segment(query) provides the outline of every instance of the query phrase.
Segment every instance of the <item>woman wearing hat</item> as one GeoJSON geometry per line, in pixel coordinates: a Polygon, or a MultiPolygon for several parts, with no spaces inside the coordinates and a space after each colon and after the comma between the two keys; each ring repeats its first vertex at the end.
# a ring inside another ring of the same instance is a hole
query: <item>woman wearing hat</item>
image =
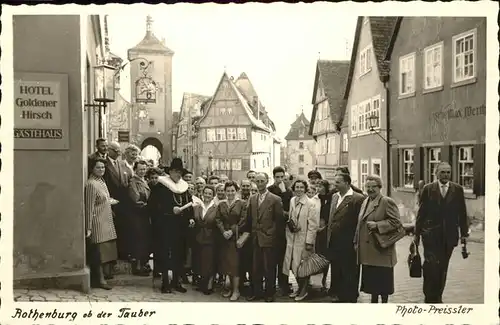
{"type": "Polygon", "coordinates": [[[167,175],[158,177],[158,186],[152,190],[148,204],[151,210],[153,227],[156,229],[154,233],[154,243],[155,241],[154,254],[158,257],[155,259],[158,266],[154,268],[162,273],[162,280],[161,293],[170,293],[174,290],[183,293],[187,291],[180,283],[179,281],[183,271],[184,253],[184,240],[183,235],[193,214],[193,210],[192,206],[182,209],[180,208],[192,202],[192,198],[188,190],[188,183],[182,179],[184,171],[182,160],[178,158],[174,158],[170,166],[166,168],[167,175]],[[173,276],[171,281],[169,280],[168,271],[172,271],[173,276]]]}

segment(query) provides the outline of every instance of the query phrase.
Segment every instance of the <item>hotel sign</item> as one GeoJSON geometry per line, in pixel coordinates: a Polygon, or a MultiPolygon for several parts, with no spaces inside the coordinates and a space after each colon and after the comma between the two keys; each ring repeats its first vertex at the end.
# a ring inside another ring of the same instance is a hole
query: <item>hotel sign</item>
{"type": "Polygon", "coordinates": [[[450,104],[446,106],[440,111],[433,114],[436,121],[442,120],[457,119],[467,119],[476,116],[481,116],[486,114],[486,108],[485,104],[478,106],[468,106],[457,109],[450,104]]]}
{"type": "Polygon", "coordinates": [[[14,84],[14,150],[69,150],[69,136],[68,132],[69,122],[68,91],[68,76],[64,74],[32,73],[16,72],[14,84]]]}

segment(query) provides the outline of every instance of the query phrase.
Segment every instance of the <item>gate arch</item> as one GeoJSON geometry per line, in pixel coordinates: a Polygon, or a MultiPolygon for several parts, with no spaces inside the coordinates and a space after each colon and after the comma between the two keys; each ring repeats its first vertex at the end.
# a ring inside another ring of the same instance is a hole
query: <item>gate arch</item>
{"type": "Polygon", "coordinates": [[[158,139],[154,137],[148,137],[142,142],[140,147],[141,151],[149,145],[150,145],[156,148],[159,152],[162,158],[163,156],[163,146],[162,142],[158,139]]]}

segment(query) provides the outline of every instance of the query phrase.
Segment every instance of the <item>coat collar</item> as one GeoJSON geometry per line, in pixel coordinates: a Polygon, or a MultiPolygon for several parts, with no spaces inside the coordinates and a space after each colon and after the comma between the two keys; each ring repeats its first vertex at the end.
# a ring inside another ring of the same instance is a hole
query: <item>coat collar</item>
{"type": "Polygon", "coordinates": [[[373,203],[372,205],[368,204],[370,203],[370,199],[368,196],[365,200],[365,203],[362,211],[366,210],[361,218],[364,219],[374,211],[376,210],[380,203],[381,197],[382,199],[382,194],[380,194],[372,201],[373,203]],[[368,210],[367,208],[368,206],[368,210]]]}
{"type": "Polygon", "coordinates": [[[183,180],[182,178],[176,183],[171,179],[169,175],[164,175],[166,176],[159,176],[158,181],[159,184],[161,184],[169,189],[174,193],[178,194],[182,194],[188,190],[188,183],[183,180]]]}

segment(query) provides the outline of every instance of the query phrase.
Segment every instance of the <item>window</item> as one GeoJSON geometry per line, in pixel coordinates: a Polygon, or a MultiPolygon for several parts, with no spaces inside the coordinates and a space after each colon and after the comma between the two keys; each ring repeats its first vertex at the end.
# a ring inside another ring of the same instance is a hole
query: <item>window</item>
{"type": "Polygon", "coordinates": [[[342,136],[342,150],[343,152],[347,152],[348,150],[348,134],[346,133],[345,132],[342,136]]]}
{"type": "Polygon", "coordinates": [[[305,133],[304,129],[302,127],[299,131],[299,137],[304,137],[305,133]]]}
{"type": "Polygon", "coordinates": [[[304,175],[304,168],[303,167],[299,167],[298,170],[298,174],[300,175],[304,175]]]}
{"type": "Polygon", "coordinates": [[[155,120],[154,119],[150,119],[149,121],[149,125],[150,127],[154,127],[155,125],[155,120]]]}
{"type": "Polygon", "coordinates": [[[224,109],[224,114],[222,115],[232,115],[232,109],[231,107],[227,107],[225,108],[224,109]]]}
{"type": "Polygon", "coordinates": [[[217,128],[216,131],[216,141],[225,141],[226,139],[226,130],[223,128],[217,128]]]}
{"type": "Polygon", "coordinates": [[[267,167],[271,166],[270,165],[270,161],[269,157],[265,158],[267,159],[267,167]]]}
{"type": "Polygon", "coordinates": [[[224,170],[226,171],[231,169],[231,159],[230,159],[222,158],[224,159],[220,159],[220,170],[224,170]]]}
{"type": "Polygon", "coordinates": [[[399,73],[400,95],[406,95],[411,94],[415,92],[414,82],[415,76],[415,53],[413,53],[400,58],[399,73]]]}
{"type": "Polygon", "coordinates": [[[374,175],[379,176],[377,177],[382,177],[381,170],[381,159],[371,159],[371,174],[374,175]]]}
{"type": "Polygon", "coordinates": [[[453,58],[454,56],[453,65],[453,80],[455,83],[471,79],[475,77],[475,61],[476,33],[476,29],[469,31],[453,37],[453,58]]]}
{"type": "Polygon", "coordinates": [[[222,115],[226,115],[226,108],[224,107],[220,107],[219,110],[219,114],[222,115]]]}
{"type": "Polygon", "coordinates": [[[469,192],[472,193],[473,191],[474,174],[473,171],[474,164],[473,147],[471,146],[465,146],[463,147],[458,147],[458,183],[463,187],[465,192],[469,192]]]}
{"type": "Polygon", "coordinates": [[[328,137],[326,140],[326,153],[331,153],[330,150],[331,149],[330,146],[331,141],[328,137]]]}
{"type": "Polygon", "coordinates": [[[299,149],[304,149],[304,142],[299,142],[299,149]]]}
{"type": "Polygon", "coordinates": [[[365,187],[366,179],[368,176],[368,161],[366,160],[362,160],[360,164],[360,167],[361,185],[363,189],[365,187]]]}
{"type": "Polygon", "coordinates": [[[303,163],[304,161],[304,156],[305,155],[301,154],[299,156],[299,162],[303,163]]]}
{"type": "Polygon", "coordinates": [[[237,133],[236,128],[228,128],[227,131],[227,139],[230,140],[237,140],[237,133]]]}
{"type": "Polygon", "coordinates": [[[247,140],[247,132],[246,128],[238,128],[237,131],[237,139],[240,140],[247,140]]]}
{"type": "Polygon", "coordinates": [[[219,170],[219,159],[212,159],[212,170],[214,171],[219,170]]]}
{"type": "Polygon", "coordinates": [[[351,132],[352,134],[356,134],[357,132],[357,107],[358,106],[355,105],[351,106],[351,132]]]}
{"type": "Polygon", "coordinates": [[[253,168],[254,168],[258,167],[256,166],[257,164],[256,163],[256,159],[253,159],[253,168]]]}
{"type": "Polygon", "coordinates": [[[350,169],[351,175],[351,181],[353,185],[358,186],[359,186],[358,181],[358,161],[356,160],[351,160],[351,171],[350,169]]]}
{"type": "Polygon", "coordinates": [[[356,106],[353,106],[351,114],[351,128],[352,134],[363,133],[370,131],[370,122],[368,117],[372,116],[376,116],[378,118],[373,123],[375,129],[380,128],[380,100],[381,102],[380,96],[377,96],[360,103],[356,106]]]}
{"type": "Polygon", "coordinates": [[[241,170],[242,168],[242,163],[241,159],[232,159],[232,170],[241,170]]]}
{"type": "Polygon", "coordinates": [[[404,187],[409,188],[413,188],[414,186],[414,149],[404,149],[403,152],[403,169],[404,187]]]}
{"type": "Polygon", "coordinates": [[[435,169],[437,166],[441,161],[441,148],[429,148],[428,151],[428,166],[429,178],[430,182],[432,182],[436,180],[435,173],[435,169]]]}
{"type": "Polygon", "coordinates": [[[442,62],[443,42],[429,47],[424,50],[424,89],[430,89],[442,86],[442,62]]]}
{"type": "Polygon", "coordinates": [[[216,129],[208,129],[206,130],[207,138],[207,142],[212,142],[216,141],[215,130],[216,129]]]}
{"type": "Polygon", "coordinates": [[[370,45],[360,52],[360,60],[359,64],[360,68],[360,76],[361,76],[371,71],[372,65],[371,59],[372,57],[372,49],[371,45],[370,45]]]}
{"type": "Polygon", "coordinates": [[[321,140],[321,153],[323,154],[327,153],[326,146],[326,142],[327,142],[325,138],[324,138],[322,139],[321,140]]]}

